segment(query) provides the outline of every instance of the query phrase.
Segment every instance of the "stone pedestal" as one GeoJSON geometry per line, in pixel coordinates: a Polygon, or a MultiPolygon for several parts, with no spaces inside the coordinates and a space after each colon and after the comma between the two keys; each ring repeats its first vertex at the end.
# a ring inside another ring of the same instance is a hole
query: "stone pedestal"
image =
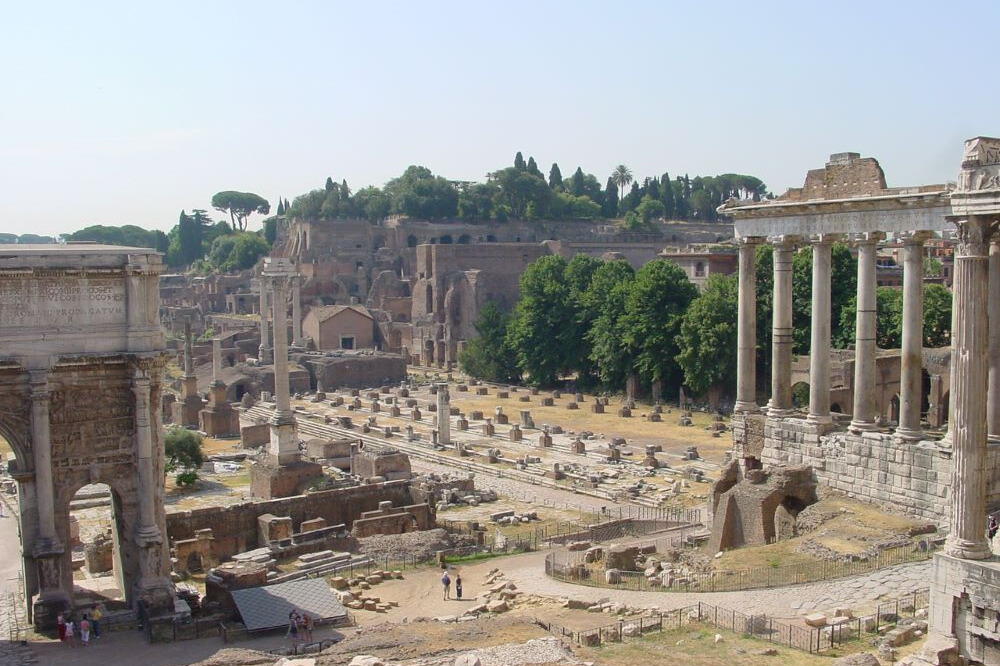
{"type": "Polygon", "coordinates": [[[212,437],[235,437],[240,435],[239,414],[226,399],[226,385],[220,381],[215,381],[210,388],[210,398],[206,407],[199,412],[200,429],[212,437]]]}
{"type": "Polygon", "coordinates": [[[322,464],[299,460],[294,462],[277,465],[274,461],[267,461],[251,466],[250,470],[251,484],[251,495],[256,499],[266,500],[287,497],[302,494],[309,483],[323,476],[322,464]]]}

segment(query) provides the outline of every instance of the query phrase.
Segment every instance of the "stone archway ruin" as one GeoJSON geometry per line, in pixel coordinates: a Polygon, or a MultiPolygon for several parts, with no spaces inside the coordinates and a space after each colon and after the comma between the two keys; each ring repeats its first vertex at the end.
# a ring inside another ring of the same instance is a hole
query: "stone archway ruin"
{"type": "Polygon", "coordinates": [[[77,490],[86,484],[107,483],[116,499],[117,542],[125,599],[149,619],[174,612],[163,504],[163,448],[160,423],[161,384],[167,359],[159,323],[158,279],[163,267],[159,254],[152,250],[94,245],[0,245],[0,431],[16,454],[10,470],[18,485],[23,566],[27,609],[36,628],[54,627],[57,613],[73,606],[73,579],[69,541],[69,504],[77,490]]]}

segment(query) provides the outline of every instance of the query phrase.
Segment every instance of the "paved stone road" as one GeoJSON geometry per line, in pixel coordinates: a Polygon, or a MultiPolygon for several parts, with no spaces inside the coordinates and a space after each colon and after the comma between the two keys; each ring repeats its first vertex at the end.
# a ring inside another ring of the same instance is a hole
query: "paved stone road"
{"type": "Polygon", "coordinates": [[[544,553],[532,553],[498,563],[508,579],[515,581],[519,589],[534,594],[598,600],[604,598],[634,606],[649,607],[655,606],[662,610],[671,610],[702,602],[718,605],[750,614],[762,613],[778,618],[789,618],[815,611],[830,611],[836,606],[846,606],[858,613],[874,609],[877,600],[894,599],[928,587],[931,575],[931,562],[913,563],[876,571],[862,576],[788,587],[734,592],[699,593],[675,592],[638,592],[581,586],[552,579],[544,574],[544,553]]]}

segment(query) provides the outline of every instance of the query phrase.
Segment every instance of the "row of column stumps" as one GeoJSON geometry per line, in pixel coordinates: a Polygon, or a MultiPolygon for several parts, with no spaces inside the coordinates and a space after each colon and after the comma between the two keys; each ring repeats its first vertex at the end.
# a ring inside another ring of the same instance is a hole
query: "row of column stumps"
{"type": "MultiPolygon", "coordinates": [[[[857,431],[877,430],[877,414],[875,394],[876,374],[876,263],[877,243],[885,237],[881,232],[868,232],[851,238],[858,248],[858,281],[853,418],[850,427],[857,431]]],[[[899,426],[895,434],[906,439],[919,440],[923,435],[920,423],[923,279],[922,250],[924,242],[932,235],[928,232],[915,232],[904,237],[904,271],[903,338],[899,426]]],[[[809,408],[807,421],[825,427],[832,422],[829,393],[830,365],[832,243],[842,236],[823,233],[809,240],[813,253],[809,408]]],[[[773,249],[772,383],[772,394],[766,410],[769,416],[780,418],[792,415],[791,369],[793,336],[792,315],[792,263],[794,247],[804,239],[790,234],[767,239],[773,249]]],[[[756,247],[766,240],[760,237],[744,237],[739,240],[739,302],[736,412],[753,413],[760,411],[756,398],[756,247]]],[[[1000,429],[1000,402],[998,398],[996,406],[998,433],[1000,429]]],[[[999,253],[996,260],[1000,284],[1000,257],[999,253]]],[[[1000,350],[1000,336],[998,332],[996,347],[1000,350]]],[[[995,380],[1000,384],[1000,371],[995,380]]]]}

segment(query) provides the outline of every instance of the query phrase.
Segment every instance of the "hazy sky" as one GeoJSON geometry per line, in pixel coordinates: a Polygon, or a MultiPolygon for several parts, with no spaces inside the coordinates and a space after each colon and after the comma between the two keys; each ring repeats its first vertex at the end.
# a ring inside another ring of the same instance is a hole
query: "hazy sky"
{"type": "Polygon", "coordinates": [[[545,173],[555,160],[567,177],[578,165],[604,182],[616,164],[626,163],[637,176],[743,172],[761,177],[775,193],[802,183],[806,170],[822,166],[831,152],[856,151],[879,158],[891,186],[955,180],[965,137],[1000,134],[1000,92],[996,38],[1000,2],[681,2],[476,2],[251,2],[42,2],[9,0],[0,7],[4,35],[0,47],[0,232],[56,234],[95,224],[132,224],[168,230],[182,209],[208,208],[213,192],[229,189],[257,192],[273,203],[321,186],[327,177],[346,178],[353,189],[384,182],[416,163],[452,179],[482,180],[487,172],[510,164],[517,149],[534,157],[545,173]]]}

